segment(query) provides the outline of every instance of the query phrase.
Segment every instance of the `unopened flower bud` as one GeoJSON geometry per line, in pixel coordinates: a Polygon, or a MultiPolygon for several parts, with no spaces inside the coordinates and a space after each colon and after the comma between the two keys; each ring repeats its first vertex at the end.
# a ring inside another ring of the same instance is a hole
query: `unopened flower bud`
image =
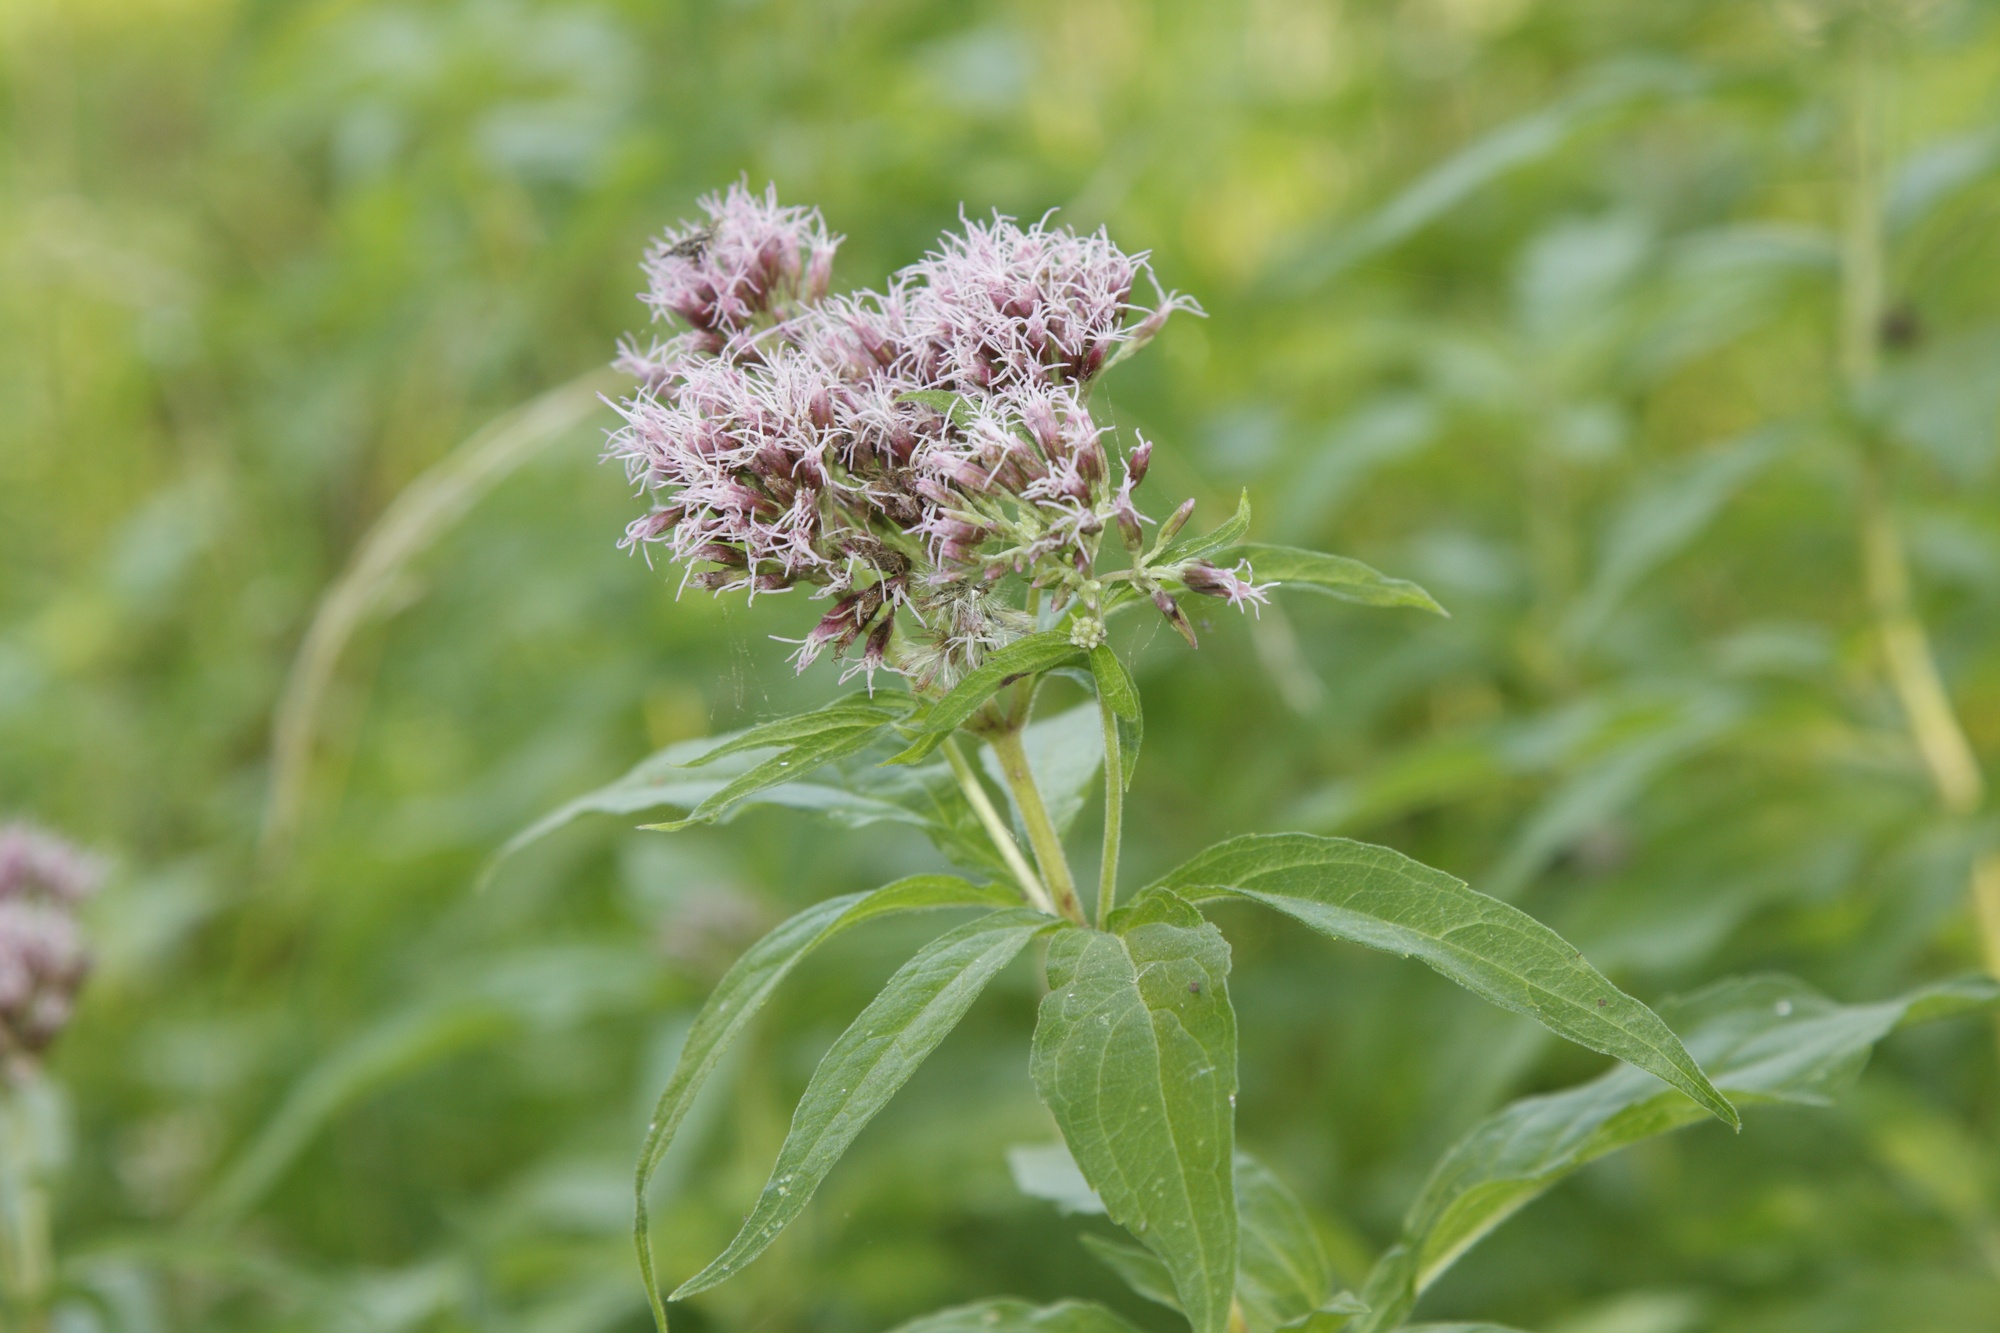
{"type": "Polygon", "coordinates": [[[1162,590],[1155,587],[1151,592],[1152,601],[1162,614],[1191,647],[1198,647],[1194,630],[1174,599],[1162,590]]]}
{"type": "Polygon", "coordinates": [[[1195,501],[1191,496],[1181,504],[1161,526],[1157,539],[1157,545],[1163,547],[1175,537],[1185,525],[1193,513],[1195,506],[1195,501]]]}
{"type": "Polygon", "coordinates": [[[1148,471],[1153,449],[1152,442],[1140,436],[1136,445],[1129,451],[1126,461],[1127,474],[1135,486],[1143,482],[1148,471]]]}

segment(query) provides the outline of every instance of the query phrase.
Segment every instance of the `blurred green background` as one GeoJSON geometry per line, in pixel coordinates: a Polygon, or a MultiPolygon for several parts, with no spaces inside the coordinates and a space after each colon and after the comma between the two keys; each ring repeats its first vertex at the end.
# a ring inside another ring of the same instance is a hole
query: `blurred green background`
{"type": "MultiPolygon", "coordinates": [[[[1127,626],[1152,722],[1127,834],[1134,882],[1223,834],[1294,827],[1384,841],[1542,915],[1648,1001],[1726,974],[1784,968],[1849,1001],[1981,965],[1965,883],[1992,821],[1940,801],[1885,670],[1859,553],[1870,476],[1905,540],[1915,604],[1974,752],[2000,752],[2000,6],[1968,0],[1282,0],[863,3],[858,0],[0,0],[0,806],[71,830],[122,865],[94,916],[101,968],[54,1065],[72,1100],[76,1140],[56,1222],[79,1330],[642,1330],[629,1235],[629,1173],[645,1114],[694,1004],[749,937],[797,905],[933,862],[913,834],[836,831],[770,810],[672,839],[593,821],[474,881],[509,833],[655,748],[832,693],[830,669],[793,679],[766,634],[801,632],[801,605],[674,600],[673,578],[613,549],[635,499],[597,458],[609,410],[591,411],[377,580],[289,762],[288,812],[269,830],[274,715],[314,609],[395,497],[492,417],[601,367],[642,320],[636,263],[648,238],[738,175],[823,211],[846,236],[835,286],[879,283],[967,209],[1101,225],[1206,305],[1104,386],[1114,419],[1159,440],[1150,508],[1192,492],[1211,523],[1247,484],[1260,539],[1328,547],[1429,585],[1451,621],[1308,600],[1248,621],[1211,610],[1198,654],[1149,624],[1127,626]]],[[[2000,1326],[2000,1086],[1991,1027],[1964,1022],[1897,1037],[1833,1110],[1753,1113],[1743,1136],[1699,1127],[1592,1167],[1516,1218],[1425,1298],[1429,1318],[1476,1314],[1551,1333],[1987,1330],[2000,1326]]],[[[980,1294],[1096,1295],[1165,1330],[1067,1237],[1077,1226],[1013,1191],[1001,1149],[1050,1135],[1025,1068],[1037,978],[1024,962],[995,987],[754,1272],[682,1310],[680,1328],[860,1332],[980,1294]]],[[[1345,1279],[1358,1281],[1440,1149],[1494,1105],[1602,1067],[1415,967],[1288,934],[1245,912],[1228,918],[1245,1039],[1240,1135],[1307,1197],[1345,1279]]],[[[762,1179],[813,1061],[907,943],[881,927],[811,962],[784,992],[658,1187],[668,1271],[685,1275],[721,1246],[762,1179]]]]}

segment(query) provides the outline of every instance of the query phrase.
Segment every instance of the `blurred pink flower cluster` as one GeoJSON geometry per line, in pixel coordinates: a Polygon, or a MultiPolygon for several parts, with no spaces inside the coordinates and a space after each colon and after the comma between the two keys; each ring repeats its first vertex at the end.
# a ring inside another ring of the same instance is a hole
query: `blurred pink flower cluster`
{"type": "Polygon", "coordinates": [[[102,862],[58,837],[24,824],[0,825],[0,1054],[11,1056],[36,1053],[46,1047],[68,1022],[77,992],[89,972],[90,958],[74,911],[97,888],[105,873],[102,862]]]}
{"type": "MultiPolygon", "coordinates": [[[[656,506],[627,529],[626,545],[663,548],[687,568],[683,580],[711,590],[774,593],[805,585],[834,603],[797,647],[797,666],[862,645],[850,672],[888,666],[927,681],[949,679],[1033,623],[1002,584],[1047,594],[1053,607],[1095,595],[1094,569],[1103,535],[1114,530],[1136,554],[1146,519],[1132,498],[1152,453],[1143,439],[1116,465],[1087,402],[1094,377],[1151,338],[1174,310],[1196,307],[1152,283],[1145,255],[1126,255],[1105,236],[1000,218],[969,223],[878,291],[828,294],[837,242],[814,210],[780,206],[772,189],[759,196],[740,185],[702,201],[707,221],[670,232],[646,256],[647,304],[686,328],[649,348],[627,347],[619,363],[640,379],[609,449],[656,506]],[[1150,308],[1133,302],[1142,276],[1156,293],[1150,308]]],[[[1255,586],[1217,570],[1208,591],[1235,601],[1262,600],[1255,586]]]]}

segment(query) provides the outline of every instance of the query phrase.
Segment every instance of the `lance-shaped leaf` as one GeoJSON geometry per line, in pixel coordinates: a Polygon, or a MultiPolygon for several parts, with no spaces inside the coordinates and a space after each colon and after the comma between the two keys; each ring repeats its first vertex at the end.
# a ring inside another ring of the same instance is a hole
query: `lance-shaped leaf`
{"type": "Polygon", "coordinates": [[[759,791],[797,780],[822,765],[857,752],[874,742],[885,727],[905,716],[910,706],[907,697],[885,696],[876,700],[857,694],[824,707],[755,726],[689,763],[692,767],[747,750],[776,747],[779,751],[730,781],[695,806],[685,818],[647,827],[670,831],[715,820],[737,802],[759,791]]]}
{"type": "Polygon", "coordinates": [[[646,1196],[648,1184],[704,1084],[726,1050],[778,985],[804,957],[833,937],[865,921],[897,913],[945,907],[1001,907],[1012,901],[1012,895],[997,886],[977,886],[955,877],[932,875],[907,878],[866,893],[846,895],[817,903],[778,926],[746,951],[722,978],[695,1017],[679,1057],[653,1113],[637,1167],[635,1238],[644,1283],[660,1328],[665,1326],[653,1258],[646,1196]]]}
{"type": "Polygon", "coordinates": [[[1533,1018],[1572,1041],[1629,1062],[1679,1088],[1724,1122],[1737,1126],[1740,1118],[1664,1021],[1648,1007],[1616,987],[1553,930],[1508,904],[1476,892],[1460,880],[1387,849],[1344,839],[1302,834],[1247,835],[1216,845],[1167,875],[1158,885],[1196,902],[1232,895],[1263,903],[1329,935],[1422,961],[1490,1002],[1533,1018]]]}
{"type": "MultiPolygon", "coordinates": [[[[1408,1214],[1400,1242],[1378,1264],[1364,1292],[1374,1311],[1355,1333],[1386,1331],[1457,1258],[1517,1210],[1592,1160],[1705,1118],[1702,1109],[1630,1068],[1618,1068],[1579,1088],[1518,1100],[1475,1127],[1440,1160],[1408,1214]]],[[[1859,1074],[1875,1044],[1897,1028],[2000,1004],[2000,983],[1982,976],[1927,987],[1887,1002],[1843,1006],[1789,977],[1767,976],[1725,981],[1666,1008],[1716,1083],[1739,1104],[1783,1103],[1825,1105],[1830,1094],[1859,1074]]]]}
{"type": "Polygon", "coordinates": [[[1386,607],[1413,607],[1444,615],[1449,615],[1426,590],[1413,582],[1384,575],[1359,560],[1300,548],[1252,543],[1236,545],[1216,557],[1215,564],[1228,565],[1244,559],[1250,562],[1255,580],[1277,581],[1283,588],[1313,591],[1357,604],[1386,607]]]}
{"type": "Polygon", "coordinates": [[[1132,1233],[1165,1264],[1195,1333],[1223,1333],[1236,1277],[1237,1227],[1232,1168],[1236,1048],[1235,1018],[1227,994],[1228,944],[1192,906],[1168,893],[1154,891],[1113,915],[1111,931],[1068,931],[1051,941],[1047,963],[1051,992],[1042,1002],[1030,1061],[1035,1081],[1086,1179],[1101,1197],[1111,1218],[1132,1233]]]}
{"type": "MultiPolygon", "coordinates": [[[[1367,1308],[1349,1293],[1335,1292],[1333,1275],[1308,1215],[1297,1199],[1268,1169],[1250,1155],[1239,1151],[1235,1157],[1235,1191],[1239,1220],[1239,1253],[1236,1297],[1251,1333],[1305,1326],[1317,1315],[1352,1316],[1367,1308]]],[[[1141,1296],[1179,1311],[1180,1307],[1169,1271],[1157,1257],[1140,1247],[1088,1233],[1081,1238],[1085,1246],[1141,1296]]]]}
{"type": "Polygon", "coordinates": [[[1238,507],[1231,517],[1206,534],[1182,537],[1148,559],[1147,564],[1157,570],[1166,571],[1175,566],[1209,557],[1240,542],[1249,529],[1251,514],[1247,489],[1240,493],[1238,507]]]}
{"type": "Polygon", "coordinates": [[[1071,642],[1067,625],[1059,625],[1028,635],[988,654],[980,666],[959,681],[957,685],[928,709],[911,718],[909,727],[916,735],[912,745],[886,762],[893,764],[909,764],[925,758],[998,690],[1022,677],[1037,675],[1084,658],[1084,650],[1071,642]]]}
{"type": "Polygon", "coordinates": [[[1090,1302],[1066,1301],[1040,1308],[1019,1300],[1001,1299],[978,1302],[926,1315],[899,1326],[893,1333],[1136,1333],[1131,1325],[1104,1307],[1090,1302]]]}
{"type": "Polygon", "coordinates": [[[756,1258],[803,1209],[822,1180],[858,1134],[951,1031],[994,974],[1014,958],[1032,936],[1052,925],[1045,913],[1019,907],[993,912],[953,929],[929,943],[891,977],[882,990],[827,1052],[808,1084],[768,1182],[734,1240],[712,1263],[672,1293],[679,1300],[722,1283],[756,1258]]]}

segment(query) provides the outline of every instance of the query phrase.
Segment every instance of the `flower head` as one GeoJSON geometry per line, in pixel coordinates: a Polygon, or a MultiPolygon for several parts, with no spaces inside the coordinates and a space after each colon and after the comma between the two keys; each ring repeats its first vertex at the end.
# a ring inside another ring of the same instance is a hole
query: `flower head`
{"type": "Polygon", "coordinates": [[[89,972],[90,957],[74,913],[79,903],[96,890],[104,874],[102,862],[52,834],[19,823],[0,827],[0,1053],[15,1057],[36,1054],[46,1047],[68,1022],[77,992],[89,972]]]}
{"type": "Polygon", "coordinates": [[[801,587],[833,602],[792,656],[800,670],[823,654],[861,653],[852,671],[899,670],[928,682],[952,678],[1035,621],[1007,596],[1097,603],[1096,561],[1105,533],[1117,530],[1134,553],[1143,522],[1132,492],[1145,475],[1151,446],[1143,442],[1124,459],[1118,484],[1105,430],[1087,404],[1091,380],[1120,354],[1149,338],[1185,299],[1162,293],[1150,310],[1132,302],[1147,256],[1121,252],[1102,231],[1086,236],[1042,222],[1023,228],[1007,217],[967,224],[879,292],[827,294],[834,244],[818,215],[736,187],[702,202],[709,220],[669,232],[647,257],[648,304],[685,330],[644,352],[628,349],[621,363],[641,379],[608,449],[655,506],[627,528],[627,546],[664,550],[687,568],[683,583],[752,595],[801,587]]]}
{"type": "Polygon", "coordinates": [[[1245,559],[1233,569],[1222,569],[1206,562],[1192,562],[1182,571],[1182,579],[1189,591],[1205,595],[1221,597],[1239,609],[1252,608],[1268,603],[1268,590],[1276,586],[1275,582],[1260,585],[1251,582],[1252,572],[1249,562],[1245,559]]]}

